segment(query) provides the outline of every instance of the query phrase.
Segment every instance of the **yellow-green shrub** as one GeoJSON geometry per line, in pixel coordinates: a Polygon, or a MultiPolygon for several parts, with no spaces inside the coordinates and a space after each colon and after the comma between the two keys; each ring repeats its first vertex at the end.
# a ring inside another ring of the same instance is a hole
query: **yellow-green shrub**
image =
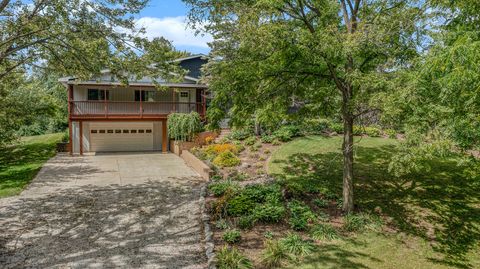
{"type": "Polygon", "coordinates": [[[229,151],[224,151],[217,155],[213,160],[213,164],[220,167],[231,167],[236,166],[240,164],[240,160],[233,152],[229,151]]]}

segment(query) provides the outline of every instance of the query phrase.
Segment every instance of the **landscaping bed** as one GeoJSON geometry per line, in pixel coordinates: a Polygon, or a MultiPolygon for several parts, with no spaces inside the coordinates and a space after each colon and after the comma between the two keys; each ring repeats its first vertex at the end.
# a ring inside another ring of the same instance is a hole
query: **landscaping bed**
{"type": "Polygon", "coordinates": [[[475,190],[466,178],[459,181],[470,191],[461,193],[438,193],[438,187],[452,190],[451,181],[460,172],[454,163],[447,160],[439,160],[431,164],[434,170],[430,174],[416,175],[417,179],[405,178],[396,178],[388,172],[388,164],[398,142],[393,138],[361,136],[356,138],[356,211],[348,216],[342,213],[341,184],[342,179],[341,136],[332,134],[320,136],[304,136],[289,142],[262,143],[262,137],[235,140],[230,138],[193,151],[196,155],[215,168],[217,172],[209,186],[208,206],[211,216],[211,224],[219,268],[266,268],[270,267],[305,268],[451,268],[459,266],[474,268],[480,266],[480,260],[474,255],[479,249],[476,243],[479,218],[468,218],[471,226],[454,228],[448,220],[442,221],[438,217],[449,213],[438,206],[443,203],[455,206],[448,201],[450,195],[463,195],[460,203],[465,212],[455,211],[458,219],[464,219],[464,212],[473,215],[478,202],[470,190],[475,190]],[[459,239],[447,246],[448,233],[469,233],[474,240],[459,239]],[[244,162],[258,163],[260,155],[265,157],[261,167],[269,174],[260,173],[244,162]],[[227,162],[232,166],[221,166],[225,159],[214,161],[222,151],[229,151],[227,162]],[[250,140],[259,146],[253,147],[244,143],[250,140]],[[427,185],[416,187],[413,181],[422,182],[427,185]],[[395,251],[383,250],[378,246],[395,248],[395,251]],[[233,263],[244,265],[231,267],[233,263]],[[257,158],[251,153],[259,153],[257,158]]]}

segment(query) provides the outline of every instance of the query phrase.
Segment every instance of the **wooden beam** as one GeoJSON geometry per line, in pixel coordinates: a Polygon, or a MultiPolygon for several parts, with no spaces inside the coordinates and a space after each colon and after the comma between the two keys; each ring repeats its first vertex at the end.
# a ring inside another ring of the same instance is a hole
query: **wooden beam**
{"type": "Polygon", "coordinates": [[[79,145],[80,149],[80,155],[83,155],[83,121],[79,121],[80,126],[79,127],[79,131],[80,129],[79,133],[80,137],[79,136],[80,142],[80,147],[79,145]]]}
{"type": "Polygon", "coordinates": [[[162,122],[162,151],[163,153],[167,153],[167,145],[168,141],[167,132],[167,122],[168,121],[164,120],[162,122]]]}
{"type": "Polygon", "coordinates": [[[67,93],[68,103],[68,119],[69,137],[69,141],[68,150],[71,155],[73,152],[72,133],[73,135],[72,128],[72,122],[71,115],[72,113],[71,102],[73,99],[73,85],[68,85],[67,93]]]}

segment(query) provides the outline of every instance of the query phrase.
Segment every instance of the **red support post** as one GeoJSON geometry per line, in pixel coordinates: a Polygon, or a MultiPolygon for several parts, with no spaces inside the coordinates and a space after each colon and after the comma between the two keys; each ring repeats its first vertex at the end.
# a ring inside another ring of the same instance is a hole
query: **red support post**
{"type": "Polygon", "coordinates": [[[143,102],[142,94],[143,90],[140,90],[140,115],[142,119],[143,117],[143,104],[142,100],[143,102]]]}
{"type": "Polygon", "coordinates": [[[107,92],[108,91],[104,90],[104,106],[105,118],[109,117],[108,116],[108,112],[107,99],[107,92]]]}
{"type": "Polygon", "coordinates": [[[80,152],[80,155],[83,155],[83,121],[79,121],[79,135],[80,141],[79,145],[80,149],[79,148],[80,152]]]}
{"type": "Polygon", "coordinates": [[[73,136],[72,127],[72,121],[71,119],[72,109],[73,91],[73,85],[68,85],[68,90],[67,94],[68,102],[68,119],[69,137],[69,146],[68,144],[69,149],[69,153],[71,154],[73,153],[72,134],[73,136]]]}

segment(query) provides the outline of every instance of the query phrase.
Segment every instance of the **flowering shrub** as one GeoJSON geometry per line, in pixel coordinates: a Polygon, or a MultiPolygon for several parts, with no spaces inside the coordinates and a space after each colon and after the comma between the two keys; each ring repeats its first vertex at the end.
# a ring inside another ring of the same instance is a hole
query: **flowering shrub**
{"type": "Polygon", "coordinates": [[[207,145],[212,144],[215,138],[216,137],[210,136],[208,136],[205,138],[205,142],[207,145]]]}
{"type": "Polygon", "coordinates": [[[225,143],[223,144],[213,144],[208,146],[205,150],[206,153],[210,155],[216,155],[224,152],[229,151],[233,153],[238,153],[238,149],[237,146],[234,145],[229,143],[225,143]]]}

